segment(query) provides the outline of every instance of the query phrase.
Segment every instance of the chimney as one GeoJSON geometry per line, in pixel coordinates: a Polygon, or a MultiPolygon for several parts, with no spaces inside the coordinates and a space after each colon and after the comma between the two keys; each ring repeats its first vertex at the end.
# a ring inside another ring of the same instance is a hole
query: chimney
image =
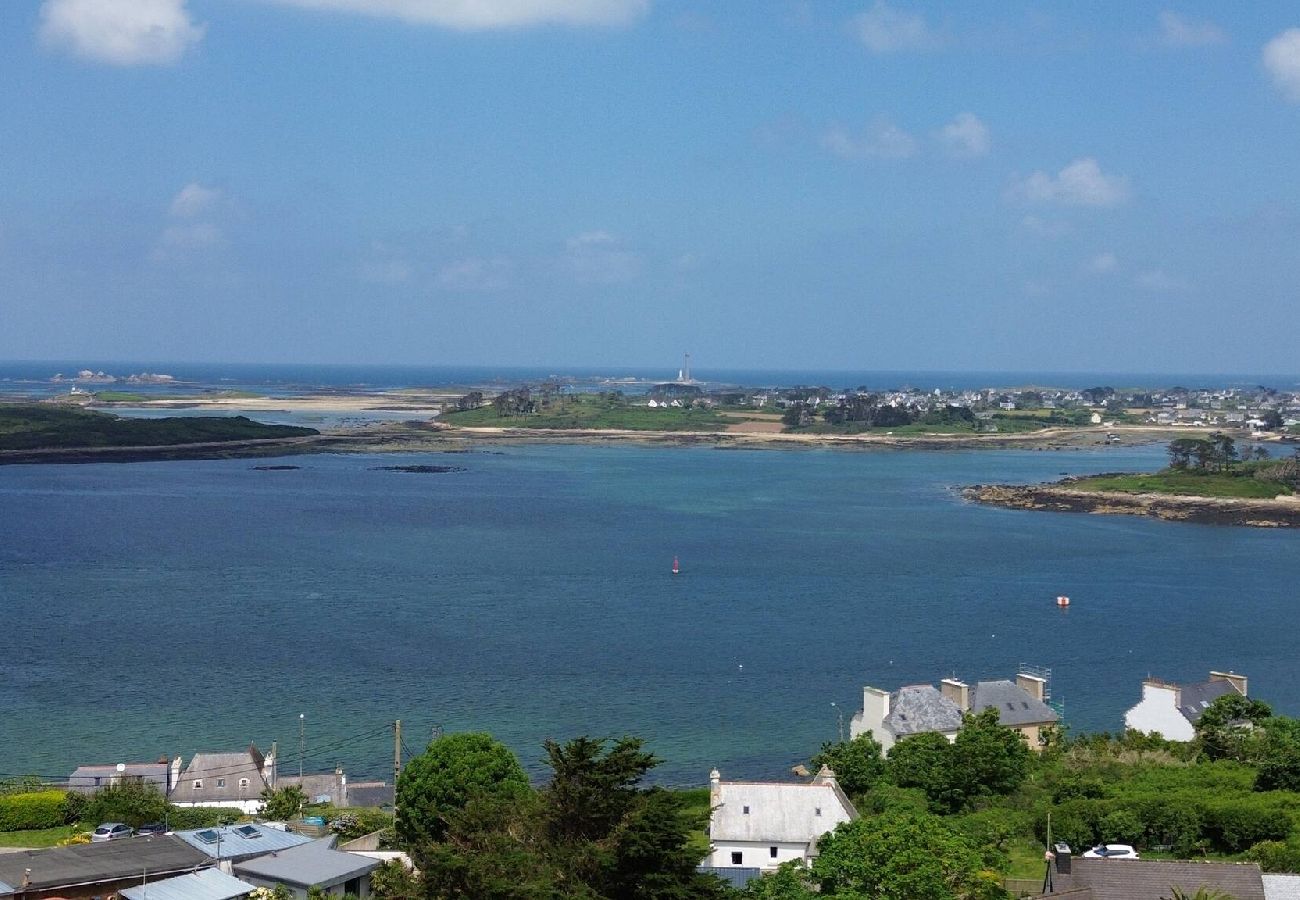
{"type": "Polygon", "coordinates": [[[968,685],[956,678],[944,678],[940,683],[940,690],[943,696],[953,702],[962,713],[970,711],[970,691],[968,685]]]}
{"type": "Polygon", "coordinates": [[[167,777],[166,793],[170,794],[175,787],[179,784],[182,767],[182,757],[178,754],[171,759],[167,777]]]}
{"type": "Polygon", "coordinates": [[[858,733],[871,732],[875,740],[883,742],[883,722],[890,712],[890,692],[864,685],[863,694],[862,727],[858,733]]]}
{"type": "Polygon", "coordinates": [[[1242,696],[1247,696],[1247,677],[1230,671],[1226,673],[1217,671],[1210,671],[1210,681],[1225,681],[1232,685],[1242,696]]]}
{"type": "Polygon", "coordinates": [[[31,876],[32,872],[31,868],[25,868],[21,886],[24,890],[31,886],[31,876]]]}
{"type": "Polygon", "coordinates": [[[710,809],[721,806],[722,802],[721,797],[721,777],[718,769],[714,768],[709,774],[710,800],[710,809]]]}
{"type": "Polygon", "coordinates": [[[815,784],[834,786],[837,785],[837,779],[835,773],[829,766],[824,764],[818,772],[813,782],[815,784]]]}
{"type": "Polygon", "coordinates": [[[1046,681],[1041,677],[1024,673],[1018,673],[1016,677],[1016,684],[1027,693],[1035,699],[1041,702],[1044,701],[1045,695],[1046,681]]]}
{"type": "Polygon", "coordinates": [[[1059,842],[1054,844],[1055,858],[1055,866],[1058,874],[1067,875],[1071,873],[1071,849],[1067,843],[1059,842]]]}

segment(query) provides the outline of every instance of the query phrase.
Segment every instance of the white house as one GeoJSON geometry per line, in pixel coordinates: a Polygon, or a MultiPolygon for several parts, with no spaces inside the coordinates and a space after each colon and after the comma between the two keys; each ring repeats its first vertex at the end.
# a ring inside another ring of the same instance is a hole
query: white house
{"type": "Polygon", "coordinates": [[[1124,718],[1126,728],[1145,733],[1154,733],[1168,740],[1189,741],[1195,737],[1195,725],[1203,712],[1214,700],[1231,693],[1247,696],[1247,679],[1244,675],[1212,671],[1208,681],[1192,684],[1181,685],[1155,678],[1147,678],[1142,685],[1142,697],[1138,704],[1128,710],[1124,718]]]}
{"type": "Polygon", "coordinates": [[[178,806],[207,806],[235,808],[246,814],[256,813],[261,807],[261,791],[275,784],[275,751],[265,756],[251,743],[246,750],[230,753],[196,753],[172,787],[167,801],[178,806]]]}
{"type": "Polygon", "coordinates": [[[855,819],[859,815],[838,784],[832,771],[824,766],[811,782],[793,783],[767,782],[723,782],[717,769],[710,772],[710,800],[712,808],[709,827],[710,853],[703,864],[707,866],[771,869],[791,860],[809,861],[817,856],[817,840],[841,823],[855,819]]]}

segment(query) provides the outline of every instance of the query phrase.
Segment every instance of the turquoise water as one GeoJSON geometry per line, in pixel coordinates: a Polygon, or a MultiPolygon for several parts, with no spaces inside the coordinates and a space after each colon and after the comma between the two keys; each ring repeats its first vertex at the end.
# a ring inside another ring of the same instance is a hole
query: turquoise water
{"type": "Polygon", "coordinates": [[[1073,728],[1116,729],[1146,673],[1191,680],[1216,667],[1248,673],[1253,691],[1287,713],[1300,713],[1300,687],[1293,679],[1299,532],[1224,528],[1128,518],[1010,511],[965,505],[953,485],[1154,467],[1162,459],[1159,447],[1097,451],[916,452],[770,451],[630,447],[530,446],[475,453],[0,468],[0,605],[9,634],[0,662],[0,773],[64,775],[76,765],[281,741],[286,765],[297,766],[299,712],[305,715],[307,769],[344,764],[352,775],[383,775],[391,767],[392,744],[383,727],[400,716],[410,749],[419,749],[434,726],[493,731],[533,765],[545,737],[639,733],[666,759],[661,776],[672,783],[701,783],[713,765],[733,776],[778,776],[836,734],[836,703],[851,714],[863,684],[1011,677],[1020,661],[1048,666],[1073,728]],[[461,465],[466,472],[432,475],[371,470],[391,463],[461,465]],[[269,461],[302,466],[297,471],[255,471],[269,461]],[[1074,599],[1065,613],[1052,600],[1063,592],[1074,599]],[[684,573],[668,574],[675,554],[684,573]]]}

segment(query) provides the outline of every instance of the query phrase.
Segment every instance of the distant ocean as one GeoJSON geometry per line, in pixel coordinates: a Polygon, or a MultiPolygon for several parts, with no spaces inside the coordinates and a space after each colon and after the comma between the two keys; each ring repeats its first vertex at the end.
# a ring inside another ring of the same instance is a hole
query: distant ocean
{"type": "MultiPolygon", "coordinates": [[[[190,363],[143,361],[62,360],[54,361],[0,362],[0,394],[41,395],[66,391],[68,386],[50,383],[56,373],[68,377],[84,369],[121,377],[145,372],[171,375],[190,388],[244,390],[289,395],[321,389],[390,389],[416,387],[485,386],[531,382],[557,378],[570,380],[581,388],[644,390],[644,384],[676,379],[678,368],[554,366],[544,367],[474,366],[420,366],[190,363]]],[[[963,390],[996,387],[1036,386],[1079,389],[1102,385],[1117,387],[1184,387],[1263,386],[1281,389],[1300,388],[1300,375],[1228,373],[1055,372],[997,371],[978,372],[861,370],[769,370],[711,369],[705,366],[692,368],[693,377],[707,384],[758,387],[817,385],[836,389],[862,386],[874,390],[902,388],[963,390]]],[[[144,393],[175,391],[174,385],[116,385],[112,387],[144,393]]]]}

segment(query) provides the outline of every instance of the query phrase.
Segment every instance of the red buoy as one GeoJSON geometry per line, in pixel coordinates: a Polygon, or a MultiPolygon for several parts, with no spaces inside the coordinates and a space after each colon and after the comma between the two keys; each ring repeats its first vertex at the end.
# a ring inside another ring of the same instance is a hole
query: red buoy
{"type": "Polygon", "coordinates": [[[680,573],[680,568],[678,558],[674,556],[672,567],[672,574],[676,575],[680,573]]]}
{"type": "Polygon", "coordinates": [[[1056,598],[1056,603],[1058,607],[1065,608],[1070,605],[1070,597],[1061,595],[1056,598]]]}

